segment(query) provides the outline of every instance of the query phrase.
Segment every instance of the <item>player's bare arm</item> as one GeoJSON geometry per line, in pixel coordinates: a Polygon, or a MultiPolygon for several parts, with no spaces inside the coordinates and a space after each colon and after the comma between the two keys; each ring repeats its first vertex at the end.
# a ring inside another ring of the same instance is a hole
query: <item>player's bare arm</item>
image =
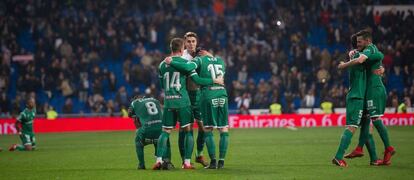
{"type": "Polygon", "coordinates": [[[22,125],[20,121],[16,121],[15,125],[16,131],[17,129],[18,134],[21,134],[21,127],[22,125]]]}
{"type": "Polygon", "coordinates": [[[137,130],[138,129],[142,127],[142,125],[138,117],[133,118],[134,120],[134,124],[137,130]]]}
{"type": "Polygon", "coordinates": [[[364,63],[368,58],[364,55],[362,54],[357,58],[351,59],[350,61],[346,62],[341,61],[339,65],[338,64],[338,69],[345,69],[347,68],[355,65],[364,63]]]}
{"type": "Polygon", "coordinates": [[[373,71],[373,73],[379,76],[383,76],[381,77],[385,76],[385,68],[382,66],[380,66],[380,68],[373,71]]]}
{"type": "Polygon", "coordinates": [[[214,57],[213,54],[212,54],[209,52],[205,50],[200,50],[198,54],[198,56],[205,56],[214,57]]]}

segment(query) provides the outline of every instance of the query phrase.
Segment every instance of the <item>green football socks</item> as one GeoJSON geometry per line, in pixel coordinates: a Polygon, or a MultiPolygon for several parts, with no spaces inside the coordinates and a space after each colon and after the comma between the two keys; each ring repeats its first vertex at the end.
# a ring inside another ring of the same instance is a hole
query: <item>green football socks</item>
{"type": "Polygon", "coordinates": [[[227,132],[222,132],[224,133],[220,133],[219,150],[219,158],[220,160],[224,160],[224,158],[225,158],[228,146],[229,138],[229,133],[227,132]]]}
{"type": "Polygon", "coordinates": [[[167,143],[167,149],[163,157],[164,160],[171,160],[171,150],[170,141],[168,138],[167,143]]]}
{"type": "Polygon", "coordinates": [[[169,133],[163,131],[160,136],[158,140],[157,147],[157,157],[165,157],[165,154],[167,150],[167,142],[169,138],[169,133]]]}
{"type": "Polygon", "coordinates": [[[210,159],[216,159],[215,148],[215,144],[213,136],[213,134],[210,130],[210,132],[204,132],[205,140],[208,152],[210,159]]]}
{"type": "Polygon", "coordinates": [[[366,143],[366,144],[369,154],[371,162],[376,161],[378,158],[376,153],[376,149],[374,140],[372,134],[370,134],[368,135],[368,139],[366,143]]]}
{"type": "Polygon", "coordinates": [[[386,128],[381,119],[376,119],[378,120],[373,121],[373,123],[379,134],[384,144],[384,147],[385,149],[390,146],[390,144],[388,134],[387,128],[386,128]]]}
{"type": "Polygon", "coordinates": [[[370,126],[370,121],[371,120],[363,118],[365,119],[362,119],[360,133],[358,145],[358,147],[361,147],[362,148],[368,139],[370,126]]]}
{"type": "Polygon", "coordinates": [[[184,131],[180,129],[180,130],[178,134],[178,142],[179,150],[182,161],[184,161],[184,151],[185,147],[184,145],[185,135],[185,131],[184,131]]]}
{"type": "Polygon", "coordinates": [[[145,166],[144,155],[144,149],[143,145],[139,142],[135,142],[136,146],[136,152],[139,163],[139,166],[145,166]]]}
{"type": "Polygon", "coordinates": [[[205,141],[204,140],[204,131],[199,128],[198,130],[197,141],[197,146],[196,157],[198,157],[202,155],[202,153],[204,146],[205,141]]]}
{"type": "Polygon", "coordinates": [[[349,145],[351,141],[353,134],[349,129],[345,129],[341,137],[341,139],[338,150],[335,156],[336,159],[338,160],[342,160],[345,152],[349,145]]]}
{"type": "Polygon", "coordinates": [[[185,159],[191,159],[192,154],[193,152],[194,144],[194,140],[192,131],[187,131],[189,132],[185,132],[185,140],[184,144],[185,148],[184,151],[185,155],[185,159]]]}

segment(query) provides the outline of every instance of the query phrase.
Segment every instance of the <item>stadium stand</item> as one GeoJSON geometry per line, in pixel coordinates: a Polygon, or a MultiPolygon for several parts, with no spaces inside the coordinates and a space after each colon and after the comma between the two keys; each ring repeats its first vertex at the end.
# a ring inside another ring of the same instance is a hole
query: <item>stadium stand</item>
{"type": "Polygon", "coordinates": [[[248,93],[251,98],[250,108],[265,109],[274,103],[281,104],[283,113],[294,113],[301,107],[320,107],[320,102],[331,101],[334,107],[344,107],[347,88],[347,73],[336,70],[336,64],[347,57],[346,52],[349,48],[349,36],[360,29],[368,27],[373,28],[374,42],[385,53],[384,64],[386,75],[384,79],[388,93],[387,107],[397,107],[402,100],[407,97],[414,101],[414,79],[410,72],[414,72],[414,43],[411,31],[414,27],[414,11],[401,11],[392,9],[379,12],[364,4],[386,5],[391,4],[412,4],[412,1],[395,1],[375,0],[371,1],[315,0],[306,1],[236,0],[205,0],[201,1],[189,0],[184,1],[164,0],[154,1],[134,0],[64,1],[65,3],[49,0],[20,1],[14,0],[2,0],[0,4],[0,37],[1,41],[0,86],[0,114],[4,116],[14,115],[23,108],[23,98],[28,95],[36,96],[38,113],[44,113],[52,105],[58,113],[107,113],[120,112],[132,96],[139,94],[151,94],[157,97],[163,96],[158,87],[157,66],[168,52],[167,45],[170,38],[180,36],[189,31],[195,31],[199,36],[201,45],[226,61],[228,72],[226,79],[226,85],[229,93],[230,109],[237,109],[236,98],[248,93]]]}

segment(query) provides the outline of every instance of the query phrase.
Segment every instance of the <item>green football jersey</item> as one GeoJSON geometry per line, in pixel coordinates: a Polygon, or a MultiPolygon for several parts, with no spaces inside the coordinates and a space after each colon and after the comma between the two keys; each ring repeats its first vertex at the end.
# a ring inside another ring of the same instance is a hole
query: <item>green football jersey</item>
{"type": "Polygon", "coordinates": [[[161,130],[162,126],[162,114],[161,107],[159,101],[153,98],[141,98],[135,100],[131,102],[131,105],[130,105],[133,110],[135,114],[139,119],[141,123],[142,127],[141,128],[146,131],[157,130],[161,130]]]}
{"type": "MultiPolygon", "coordinates": [[[[164,101],[164,106],[167,108],[178,108],[190,106],[190,102],[188,94],[186,87],[186,77],[189,75],[190,71],[184,72],[186,71],[180,71],[162,61],[159,66],[159,76],[161,83],[163,89],[165,94],[164,101]]],[[[171,57],[173,60],[178,62],[187,63],[188,61],[180,57],[171,57]]]]}
{"type": "Polygon", "coordinates": [[[29,134],[33,135],[34,134],[33,129],[33,123],[36,113],[36,109],[34,108],[31,110],[30,110],[27,108],[25,108],[19,115],[17,118],[17,121],[21,122],[22,126],[22,133],[25,134],[29,134]]]}
{"type": "MultiPolygon", "coordinates": [[[[365,63],[361,64],[359,64],[349,67],[349,91],[347,95],[347,98],[355,98],[364,99],[365,95],[366,85],[366,74],[365,63]]],[[[352,59],[357,58],[360,56],[359,52],[358,54],[357,52],[352,59]]]]}
{"type": "Polygon", "coordinates": [[[384,57],[383,53],[379,51],[377,47],[373,44],[370,44],[360,53],[364,55],[369,59],[366,60],[367,78],[367,88],[376,87],[384,87],[381,76],[374,74],[374,70],[379,69],[382,64],[382,61],[384,57]]]}
{"type": "MultiPolygon", "coordinates": [[[[201,78],[208,78],[215,79],[219,76],[225,76],[226,69],[224,61],[219,57],[202,56],[200,57],[195,57],[194,62],[198,65],[196,66],[200,68],[198,73],[201,78]]],[[[227,96],[227,93],[225,89],[222,85],[216,84],[212,84],[210,85],[206,85],[202,86],[202,89],[210,93],[203,92],[205,93],[203,94],[211,94],[212,91],[214,95],[214,96],[218,96],[223,95],[227,96]]],[[[193,71],[192,74],[196,73],[197,72],[193,71]]]]}

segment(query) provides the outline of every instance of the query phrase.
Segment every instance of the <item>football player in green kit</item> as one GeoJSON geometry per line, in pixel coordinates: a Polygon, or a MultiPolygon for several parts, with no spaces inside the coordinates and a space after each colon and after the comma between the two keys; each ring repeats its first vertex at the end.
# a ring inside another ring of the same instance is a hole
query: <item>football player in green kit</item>
{"type": "MultiPolygon", "coordinates": [[[[153,167],[154,171],[160,169],[162,164],[162,158],[165,153],[170,132],[175,127],[177,120],[180,124],[180,127],[185,130],[184,147],[184,162],[182,168],[185,169],[194,169],[193,165],[190,162],[194,144],[191,128],[192,116],[190,102],[185,82],[187,77],[191,77],[197,84],[204,85],[215,84],[213,83],[223,84],[223,78],[212,79],[210,78],[199,78],[198,73],[190,73],[194,69],[178,70],[167,64],[166,65],[165,60],[159,64],[159,75],[161,86],[164,90],[164,115],[162,121],[163,130],[158,140],[157,149],[157,160],[153,167]]],[[[173,38],[170,43],[171,52],[171,56],[165,59],[172,59],[183,63],[194,64],[194,63],[181,58],[184,48],[184,41],[180,38],[173,38]]]]}
{"type": "MultiPolygon", "coordinates": [[[[136,134],[135,140],[136,152],[139,163],[138,164],[138,169],[145,169],[144,152],[144,146],[151,144],[153,144],[156,152],[157,150],[157,142],[160,135],[162,131],[162,110],[160,104],[158,100],[151,97],[134,97],[128,109],[128,116],[134,119],[134,123],[137,129],[136,134]]],[[[167,150],[165,155],[163,158],[164,162],[162,168],[165,169],[171,169],[174,167],[171,162],[171,156],[170,143],[171,142],[167,141],[167,150]]]]}
{"type": "Polygon", "coordinates": [[[20,138],[22,142],[22,144],[16,144],[12,145],[9,149],[9,151],[16,151],[14,150],[23,151],[31,151],[35,149],[36,149],[36,141],[33,129],[33,123],[36,114],[35,103],[35,99],[31,97],[27,100],[26,108],[20,113],[16,120],[15,126],[20,138]]]}
{"type": "MultiPolygon", "coordinates": [[[[366,102],[365,102],[368,114],[374,126],[377,130],[383,142],[385,151],[383,160],[382,165],[391,165],[391,156],[395,154],[394,147],[390,145],[387,129],[380,118],[383,114],[385,110],[386,94],[385,86],[383,85],[381,76],[376,72],[380,67],[382,63],[383,55],[378,49],[372,42],[372,38],[370,30],[363,30],[357,33],[357,39],[358,49],[363,51],[359,52],[359,57],[353,62],[350,61],[342,65],[342,68],[350,67],[359,64],[365,63],[367,71],[366,96],[366,102]],[[378,55],[381,58],[377,58],[378,55]]],[[[363,144],[369,137],[367,130],[365,132],[361,132],[360,142],[358,144],[357,148],[351,153],[345,156],[348,158],[360,157],[363,156],[363,144]]]]}
{"type": "MultiPolygon", "coordinates": [[[[204,135],[209,155],[211,160],[210,165],[205,168],[211,169],[223,168],[229,140],[228,127],[228,102],[226,90],[223,85],[217,84],[201,86],[201,97],[200,101],[201,117],[204,124],[204,135]],[[219,161],[217,162],[215,151],[216,150],[212,131],[215,127],[220,131],[219,154],[219,161]]],[[[170,65],[178,69],[192,69],[188,67],[194,66],[199,69],[198,73],[201,78],[210,78],[215,79],[219,77],[224,77],[225,73],[225,65],[223,60],[219,57],[201,56],[194,59],[195,64],[187,64],[174,60],[165,62],[172,64],[170,65]]],[[[192,74],[197,74],[194,70],[192,74]]]]}

